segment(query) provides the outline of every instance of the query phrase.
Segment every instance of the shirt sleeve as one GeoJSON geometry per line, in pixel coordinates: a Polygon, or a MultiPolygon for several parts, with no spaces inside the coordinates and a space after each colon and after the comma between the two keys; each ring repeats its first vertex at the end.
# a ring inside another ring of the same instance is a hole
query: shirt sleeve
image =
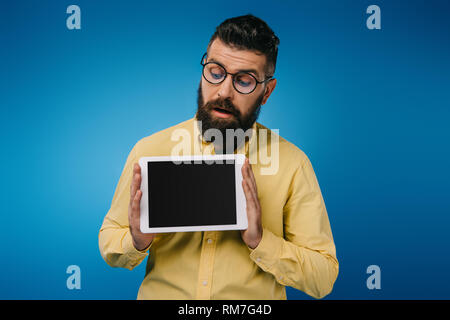
{"type": "Polygon", "coordinates": [[[256,248],[250,251],[250,258],[264,271],[272,274],[280,284],[298,289],[315,298],[322,298],[331,292],[339,270],[335,247],[325,204],[312,165],[307,157],[301,166],[296,170],[290,185],[288,198],[284,207],[284,238],[276,235],[263,225],[263,235],[262,239],[256,248]]]}
{"type": "Polygon", "coordinates": [[[128,207],[130,199],[130,189],[133,167],[134,163],[138,161],[136,157],[136,144],[129,154],[114,194],[111,206],[104,220],[99,232],[99,246],[100,252],[104,260],[112,267],[123,267],[131,270],[143,261],[148,255],[148,247],[144,250],[140,251],[135,248],[132,242],[132,238],[129,228],[128,211],[128,207]]]}

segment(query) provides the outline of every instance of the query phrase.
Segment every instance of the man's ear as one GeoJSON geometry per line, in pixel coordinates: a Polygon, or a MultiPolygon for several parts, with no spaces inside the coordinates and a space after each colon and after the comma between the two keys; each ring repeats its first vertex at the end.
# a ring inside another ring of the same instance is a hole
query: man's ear
{"type": "Polygon", "coordinates": [[[269,81],[266,87],[263,99],[261,103],[261,105],[264,105],[267,101],[269,97],[275,88],[276,87],[277,79],[276,78],[269,80],[269,81]]]}

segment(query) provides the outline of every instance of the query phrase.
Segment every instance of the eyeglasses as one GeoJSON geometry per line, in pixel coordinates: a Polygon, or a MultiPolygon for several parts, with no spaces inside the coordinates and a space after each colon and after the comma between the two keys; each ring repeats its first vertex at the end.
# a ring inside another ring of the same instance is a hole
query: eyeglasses
{"type": "Polygon", "coordinates": [[[205,80],[212,84],[218,84],[224,81],[228,74],[232,76],[232,80],[233,86],[235,90],[242,94],[249,94],[255,90],[258,84],[264,83],[272,79],[272,76],[262,81],[258,81],[255,76],[247,72],[243,71],[232,74],[232,73],[227,72],[225,68],[220,64],[216,62],[208,62],[206,57],[207,53],[205,53],[202,58],[201,63],[203,67],[203,71],[202,73],[205,80]]]}

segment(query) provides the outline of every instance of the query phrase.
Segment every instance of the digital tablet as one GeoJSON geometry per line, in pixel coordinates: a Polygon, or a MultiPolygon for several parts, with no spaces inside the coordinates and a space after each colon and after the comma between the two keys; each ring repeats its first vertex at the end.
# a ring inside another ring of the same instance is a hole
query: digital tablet
{"type": "Polygon", "coordinates": [[[138,160],[141,168],[141,186],[142,196],[140,206],[140,228],[142,233],[157,233],[225,230],[242,230],[247,229],[246,201],[242,185],[242,174],[241,169],[246,157],[242,154],[228,154],[224,155],[182,156],[143,157],[138,160]]]}

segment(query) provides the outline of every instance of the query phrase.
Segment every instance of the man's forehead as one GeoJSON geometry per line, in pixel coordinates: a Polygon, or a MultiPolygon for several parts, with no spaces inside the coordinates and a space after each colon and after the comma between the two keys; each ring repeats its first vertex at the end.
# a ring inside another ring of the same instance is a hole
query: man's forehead
{"type": "Polygon", "coordinates": [[[254,69],[260,71],[257,73],[264,75],[264,69],[266,62],[266,58],[264,54],[258,53],[248,50],[243,50],[231,47],[225,44],[219,39],[215,39],[209,48],[208,53],[208,61],[212,60],[220,63],[226,67],[229,72],[233,73],[241,70],[254,69]]]}

